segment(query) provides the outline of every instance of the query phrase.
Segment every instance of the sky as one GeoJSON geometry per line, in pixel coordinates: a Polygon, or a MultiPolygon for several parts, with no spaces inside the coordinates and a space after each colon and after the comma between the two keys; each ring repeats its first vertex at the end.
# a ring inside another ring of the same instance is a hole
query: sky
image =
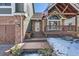
{"type": "Polygon", "coordinates": [[[48,4],[46,3],[36,3],[34,4],[35,12],[42,12],[47,8],[48,4]]]}

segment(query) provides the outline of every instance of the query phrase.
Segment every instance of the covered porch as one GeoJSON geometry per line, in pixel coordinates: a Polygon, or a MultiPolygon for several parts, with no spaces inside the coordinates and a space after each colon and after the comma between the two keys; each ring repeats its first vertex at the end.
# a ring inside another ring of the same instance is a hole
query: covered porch
{"type": "Polygon", "coordinates": [[[57,4],[52,7],[52,8],[48,10],[48,12],[46,16],[47,17],[42,19],[46,20],[45,26],[44,29],[44,33],[47,37],[48,34],[55,35],[71,35],[77,37],[79,36],[79,23],[78,25],[79,19],[79,15],[78,10],[74,8],[71,4],[63,3],[57,3],[57,4]],[[71,7],[72,7],[72,8],[71,9],[71,7]]]}

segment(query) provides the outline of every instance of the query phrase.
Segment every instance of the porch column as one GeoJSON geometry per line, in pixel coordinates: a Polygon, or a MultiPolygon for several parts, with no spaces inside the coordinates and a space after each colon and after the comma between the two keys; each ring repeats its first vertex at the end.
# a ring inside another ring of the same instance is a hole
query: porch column
{"type": "MultiPolygon", "coordinates": [[[[76,17],[77,17],[77,32],[79,32],[79,11],[76,17]]],[[[76,35],[79,37],[79,34],[76,35]]]]}
{"type": "Polygon", "coordinates": [[[77,14],[75,17],[75,31],[77,31],[77,14]]]}
{"type": "MultiPolygon", "coordinates": [[[[77,14],[75,17],[75,32],[77,32],[77,14]]],[[[74,34],[76,38],[77,35],[78,34],[74,34]]]]}
{"type": "Polygon", "coordinates": [[[79,33],[79,12],[76,16],[77,22],[77,30],[79,33]]]}
{"type": "Polygon", "coordinates": [[[64,20],[66,19],[62,18],[62,27],[61,25],[62,31],[64,31],[64,20]]]}
{"type": "Polygon", "coordinates": [[[42,31],[45,32],[46,30],[46,18],[42,18],[42,31]]]}
{"type": "Polygon", "coordinates": [[[44,32],[44,19],[42,19],[42,32],[44,32]]]}

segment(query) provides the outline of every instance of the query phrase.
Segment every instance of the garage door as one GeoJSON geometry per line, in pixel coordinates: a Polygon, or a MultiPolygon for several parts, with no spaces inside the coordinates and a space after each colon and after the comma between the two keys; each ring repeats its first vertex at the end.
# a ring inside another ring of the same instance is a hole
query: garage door
{"type": "Polygon", "coordinates": [[[15,26],[13,25],[0,25],[0,43],[12,43],[12,45],[15,41],[15,26]]]}

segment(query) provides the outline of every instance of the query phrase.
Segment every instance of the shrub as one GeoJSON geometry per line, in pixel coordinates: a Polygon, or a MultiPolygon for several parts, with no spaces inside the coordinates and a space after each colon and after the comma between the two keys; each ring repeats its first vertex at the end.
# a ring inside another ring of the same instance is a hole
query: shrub
{"type": "Polygon", "coordinates": [[[46,48],[44,49],[38,50],[38,53],[43,55],[44,56],[52,56],[52,50],[50,48],[46,48]]]}
{"type": "Polygon", "coordinates": [[[19,56],[21,54],[21,50],[19,46],[18,45],[17,43],[14,48],[11,49],[11,55],[14,56],[19,56]]]}

